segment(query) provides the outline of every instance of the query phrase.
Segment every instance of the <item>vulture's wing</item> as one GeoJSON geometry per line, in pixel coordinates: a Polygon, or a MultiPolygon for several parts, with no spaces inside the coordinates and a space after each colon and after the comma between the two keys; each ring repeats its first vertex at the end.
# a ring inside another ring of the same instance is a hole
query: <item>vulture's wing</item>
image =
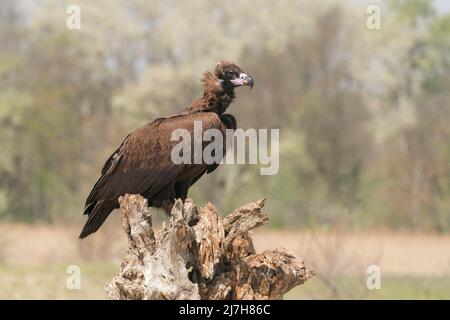
{"type": "Polygon", "coordinates": [[[118,206],[117,199],[126,193],[135,194],[145,194],[150,198],[173,182],[179,174],[188,174],[187,170],[194,170],[193,166],[184,164],[174,164],[171,159],[172,148],[180,141],[171,141],[172,132],[177,129],[187,129],[193,138],[194,121],[201,121],[203,129],[214,128],[224,131],[224,127],[217,115],[211,112],[196,112],[198,113],[182,114],[164,118],[160,118],[140,128],[128,135],[121,145],[107,160],[102,170],[102,174],[87,199],[84,212],[89,217],[80,235],[81,239],[97,230],[112,210],[118,206]]]}

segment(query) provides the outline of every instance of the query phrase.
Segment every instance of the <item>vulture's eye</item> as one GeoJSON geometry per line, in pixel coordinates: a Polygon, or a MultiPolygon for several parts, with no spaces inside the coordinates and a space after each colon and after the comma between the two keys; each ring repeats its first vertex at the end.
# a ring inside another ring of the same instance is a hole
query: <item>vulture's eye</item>
{"type": "Polygon", "coordinates": [[[231,78],[231,77],[235,77],[236,76],[236,72],[229,70],[227,72],[226,70],[226,75],[231,78]]]}

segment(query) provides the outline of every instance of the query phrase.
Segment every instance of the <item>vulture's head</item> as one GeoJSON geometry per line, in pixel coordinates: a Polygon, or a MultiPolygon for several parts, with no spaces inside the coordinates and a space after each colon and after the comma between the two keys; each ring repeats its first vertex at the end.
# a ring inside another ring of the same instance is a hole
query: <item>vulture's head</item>
{"type": "Polygon", "coordinates": [[[253,78],[248,75],[237,65],[231,62],[227,61],[220,61],[217,65],[214,72],[215,76],[220,80],[221,86],[225,89],[233,89],[240,86],[248,86],[252,88],[254,84],[253,78]]]}

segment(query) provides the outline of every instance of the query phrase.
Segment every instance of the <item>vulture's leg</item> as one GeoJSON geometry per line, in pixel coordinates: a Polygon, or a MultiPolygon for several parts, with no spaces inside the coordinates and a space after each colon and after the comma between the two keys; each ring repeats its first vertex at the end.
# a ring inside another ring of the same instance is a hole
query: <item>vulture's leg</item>
{"type": "Polygon", "coordinates": [[[168,200],[170,199],[166,199],[161,202],[161,208],[163,208],[165,212],[169,217],[171,213],[171,211],[175,202],[174,199],[168,200]]]}
{"type": "Polygon", "coordinates": [[[152,206],[164,209],[165,212],[169,217],[173,206],[175,202],[175,185],[176,184],[172,183],[171,184],[167,186],[156,194],[157,195],[152,196],[151,199],[152,206]]]}
{"type": "Polygon", "coordinates": [[[179,182],[176,182],[174,188],[175,186],[175,196],[178,200],[179,197],[183,202],[186,200],[189,188],[191,184],[191,180],[187,181],[179,182]]]}

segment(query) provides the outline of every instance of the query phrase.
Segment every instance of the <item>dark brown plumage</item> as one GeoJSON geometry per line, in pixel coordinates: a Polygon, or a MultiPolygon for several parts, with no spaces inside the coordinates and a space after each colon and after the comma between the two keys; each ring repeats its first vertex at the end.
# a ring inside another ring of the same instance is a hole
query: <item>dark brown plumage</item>
{"type": "Polygon", "coordinates": [[[224,136],[227,128],[236,129],[236,120],[231,114],[223,114],[235,97],[234,88],[243,85],[253,86],[253,79],[244,73],[240,67],[230,62],[223,61],[218,64],[213,73],[207,71],[203,77],[203,96],[194,102],[184,112],[168,117],[159,118],[130,133],[115,152],[108,159],[104,165],[99,179],[93,188],[87,199],[84,214],[88,215],[88,219],[79,237],[84,238],[98,230],[112,210],[119,207],[118,198],[126,193],[135,194],[140,194],[149,200],[149,205],[155,207],[163,207],[169,214],[176,198],[186,199],[189,188],[194,183],[203,175],[211,172],[217,168],[218,164],[174,164],[171,159],[171,151],[178,141],[171,141],[171,134],[176,129],[187,129],[192,134],[194,130],[194,121],[202,121],[203,130],[210,128],[219,129],[224,136]]]}

